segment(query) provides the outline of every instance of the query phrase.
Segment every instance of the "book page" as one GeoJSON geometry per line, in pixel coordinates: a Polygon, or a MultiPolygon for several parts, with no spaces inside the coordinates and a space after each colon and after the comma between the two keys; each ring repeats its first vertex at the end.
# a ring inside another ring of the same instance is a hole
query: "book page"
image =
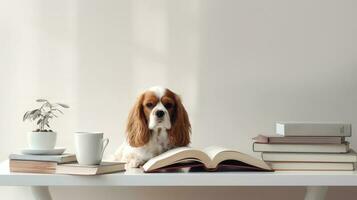
{"type": "Polygon", "coordinates": [[[151,159],[145,163],[143,167],[144,171],[149,171],[163,167],[180,162],[184,162],[187,160],[195,160],[200,162],[208,166],[210,162],[210,158],[203,152],[199,150],[188,147],[177,147],[179,148],[172,149],[162,154],[151,159]]]}
{"type": "Polygon", "coordinates": [[[210,158],[212,161],[208,167],[211,168],[215,168],[220,163],[227,160],[235,160],[243,162],[250,165],[258,167],[263,169],[270,170],[270,167],[263,161],[246,154],[233,150],[221,147],[213,146],[212,147],[208,147],[203,150],[210,158]]]}
{"type": "Polygon", "coordinates": [[[212,161],[213,160],[214,160],[215,157],[220,153],[225,151],[229,151],[229,149],[217,146],[209,146],[211,147],[204,148],[202,151],[206,153],[212,161]]]}

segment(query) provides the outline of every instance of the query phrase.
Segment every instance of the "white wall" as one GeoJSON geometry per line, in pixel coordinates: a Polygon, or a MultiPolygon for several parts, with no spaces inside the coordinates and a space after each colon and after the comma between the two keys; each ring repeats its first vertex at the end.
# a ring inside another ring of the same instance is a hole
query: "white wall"
{"type": "MultiPolygon", "coordinates": [[[[73,132],[80,130],[95,130],[104,131],[111,141],[106,155],[110,155],[122,141],[127,114],[139,91],[154,85],[164,85],[181,94],[190,116],[193,128],[192,146],[224,145],[252,154],[250,138],[259,133],[272,133],[276,120],[348,121],[357,127],[357,11],[357,2],[352,0],[314,0],[292,1],[280,0],[226,1],[202,0],[193,1],[137,0],[108,1],[68,0],[57,1],[37,0],[0,0],[0,159],[5,159],[9,153],[26,146],[25,133],[33,128],[30,124],[20,122],[23,112],[35,106],[34,99],[41,97],[70,104],[72,108],[53,124],[60,135],[58,145],[67,147],[69,151],[73,151],[73,132]]],[[[204,198],[213,199],[224,197],[234,199],[238,196],[244,199],[275,199],[279,198],[302,199],[304,188],[218,188],[214,190],[208,188],[126,188],[51,188],[55,199],[76,199],[80,197],[93,200],[102,195],[106,199],[116,199],[120,197],[127,199],[163,199],[167,198],[186,199],[201,197],[202,193],[207,192],[204,198]]],[[[27,188],[0,187],[0,199],[27,199],[27,188]]],[[[332,188],[327,199],[334,199],[343,194],[345,199],[354,199],[357,193],[353,187],[332,188]]],[[[356,148],[357,138],[352,138],[352,146],[356,148]]]]}

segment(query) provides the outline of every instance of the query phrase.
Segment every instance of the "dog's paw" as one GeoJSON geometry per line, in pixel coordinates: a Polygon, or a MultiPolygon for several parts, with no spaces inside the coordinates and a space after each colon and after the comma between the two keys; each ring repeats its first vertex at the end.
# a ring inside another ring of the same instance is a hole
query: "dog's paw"
{"type": "Polygon", "coordinates": [[[139,159],[132,159],[128,161],[126,165],[128,166],[126,167],[133,168],[139,168],[143,163],[143,161],[139,159]]]}
{"type": "Polygon", "coordinates": [[[145,162],[145,160],[138,154],[134,153],[130,153],[125,156],[126,167],[129,168],[137,168],[144,164],[145,162]]]}

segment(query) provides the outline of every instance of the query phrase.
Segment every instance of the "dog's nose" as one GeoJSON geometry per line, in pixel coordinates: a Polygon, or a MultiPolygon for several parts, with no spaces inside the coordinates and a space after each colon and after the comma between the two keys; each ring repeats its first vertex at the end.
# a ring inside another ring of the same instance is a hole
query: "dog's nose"
{"type": "Polygon", "coordinates": [[[161,110],[156,111],[155,113],[158,118],[162,118],[164,116],[165,112],[161,110]]]}

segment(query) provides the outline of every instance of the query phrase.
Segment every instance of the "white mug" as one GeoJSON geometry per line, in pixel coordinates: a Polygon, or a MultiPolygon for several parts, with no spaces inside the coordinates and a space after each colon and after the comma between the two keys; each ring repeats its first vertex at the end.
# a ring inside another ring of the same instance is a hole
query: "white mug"
{"type": "Polygon", "coordinates": [[[104,151],[109,142],[108,138],[103,139],[103,133],[97,132],[76,132],[75,135],[75,144],[76,154],[77,160],[80,165],[96,165],[100,164],[103,156],[104,151]]]}

